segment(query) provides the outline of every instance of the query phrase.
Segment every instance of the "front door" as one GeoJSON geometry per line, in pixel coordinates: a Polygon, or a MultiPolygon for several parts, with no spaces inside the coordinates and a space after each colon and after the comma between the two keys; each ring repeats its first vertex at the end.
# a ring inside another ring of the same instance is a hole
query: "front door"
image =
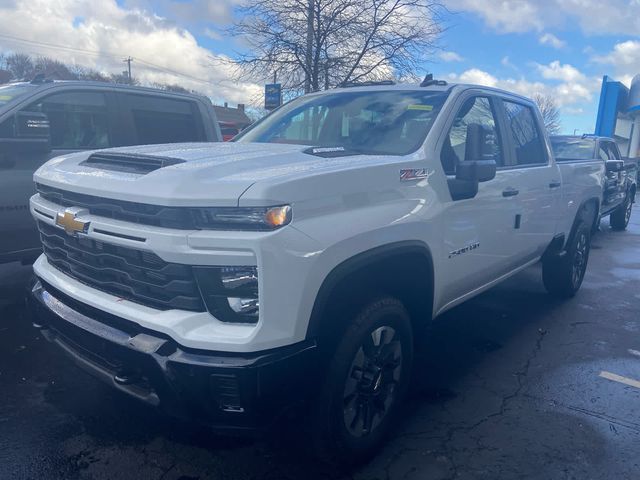
{"type": "Polygon", "coordinates": [[[517,201],[511,196],[503,194],[512,183],[513,172],[504,168],[505,147],[497,119],[495,99],[487,96],[472,96],[462,99],[441,148],[440,159],[448,179],[454,178],[457,166],[462,161],[494,159],[498,167],[496,177],[492,180],[480,183],[477,195],[472,199],[452,200],[446,204],[443,214],[443,259],[441,259],[444,274],[440,300],[436,308],[441,309],[497,278],[510,270],[513,262],[514,246],[514,220],[518,211],[517,201]],[[472,137],[468,133],[480,126],[486,134],[480,158],[471,158],[477,154],[466,142],[472,137]]]}

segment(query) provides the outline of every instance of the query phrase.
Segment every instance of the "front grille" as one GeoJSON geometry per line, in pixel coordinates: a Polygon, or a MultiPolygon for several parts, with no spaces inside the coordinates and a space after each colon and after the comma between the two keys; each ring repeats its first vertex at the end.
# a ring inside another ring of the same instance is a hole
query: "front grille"
{"type": "Polygon", "coordinates": [[[195,311],[205,311],[202,299],[191,266],[166,262],[153,253],[106,243],[86,237],[77,237],[68,235],[62,230],[42,222],[38,223],[45,254],[49,263],[71,277],[93,288],[144,305],[161,310],[176,309],[195,311]]]}
{"type": "Polygon", "coordinates": [[[88,209],[91,214],[98,216],[140,224],[177,229],[196,229],[195,221],[188,209],[177,207],[170,207],[104,198],[63,190],[37,183],[36,188],[41,197],[51,202],[64,207],[80,207],[88,209]]]}

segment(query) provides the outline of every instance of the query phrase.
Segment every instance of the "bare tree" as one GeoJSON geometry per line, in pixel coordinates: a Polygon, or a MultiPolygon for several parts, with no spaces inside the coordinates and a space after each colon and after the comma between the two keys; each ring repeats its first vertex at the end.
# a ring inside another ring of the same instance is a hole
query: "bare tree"
{"type": "Polygon", "coordinates": [[[6,57],[5,61],[7,68],[11,73],[14,79],[30,79],[34,74],[34,67],[32,59],[29,55],[20,53],[14,53],[6,57]]]}
{"type": "Polygon", "coordinates": [[[42,73],[48,78],[56,80],[70,80],[77,79],[77,75],[74,74],[67,65],[55,59],[48,57],[42,56],[37,58],[33,64],[34,73],[42,73]]]}
{"type": "Polygon", "coordinates": [[[561,129],[560,112],[556,102],[554,98],[548,95],[538,94],[533,95],[533,99],[537,105],[540,111],[547,131],[551,136],[559,133],[561,129]]]}
{"type": "Polygon", "coordinates": [[[348,82],[407,76],[416,73],[420,64],[435,50],[438,37],[442,30],[440,16],[444,8],[440,3],[428,0],[255,0],[241,8],[237,21],[229,30],[230,35],[242,38],[248,47],[247,53],[241,53],[236,61],[238,78],[267,79],[276,73],[286,89],[316,91],[348,82]]]}

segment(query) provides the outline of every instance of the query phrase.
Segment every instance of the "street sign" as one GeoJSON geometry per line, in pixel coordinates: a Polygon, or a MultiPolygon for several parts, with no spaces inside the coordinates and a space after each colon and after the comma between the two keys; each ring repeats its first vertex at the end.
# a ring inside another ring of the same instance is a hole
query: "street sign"
{"type": "Polygon", "coordinates": [[[280,106],[282,102],[281,89],[281,84],[276,83],[272,84],[265,84],[265,110],[272,110],[280,106]]]}

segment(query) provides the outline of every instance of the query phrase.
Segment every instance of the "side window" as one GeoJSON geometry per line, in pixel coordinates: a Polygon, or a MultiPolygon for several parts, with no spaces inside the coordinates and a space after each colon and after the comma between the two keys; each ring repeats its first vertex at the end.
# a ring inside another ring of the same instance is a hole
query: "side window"
{"type": "Polygon", "coordinates": [[[536,118],[531,107],[511,102],[503,101],[507,118],[506,118],[509,131],[515,148],[516,162],[517,165],[526,165],[547,164],[548,161],[536,118]]]}
{"type": "Polygon", "coordinates": [[[313,106],[302,111],[297,115],[291,118],[290,122],[278,136],[274,137],[276,142],[283,143],[317,143],[328,112],[327,106],[313,106]]]}
{"type": "Polygon", "coordinates": [[[124,100],[132,114],[136,135],[135,144],[157,144],[199,141],[204,140],[200,123],[200,116],[196,115],[197,107],[193,102],[153,96],[126,94],[124,100]]]}
{"type": "Polygon", "coordinates": [[[447,175],[454,175],[458,164],[462,161],[469,160],[494,160],[499,167],[503,165],[503,156],[499,134],[496,124],[494,112],[488,97],[474,97],[467,100],[457,113],[452,126],[445,140],[441,153],[441,162],[447,175]],[[474,142],[479,134],[480,138],[474,142]]]}
{"type": "Polygon", "coordinates": [[[616,144],[612,142],[606,142],[608,154],[608,158],[611,160],[620,160],[621,158],[619,151],[616,144]]]}
{"type": "Polygon", "coordinates": [[[45,113],[50,121],[51,145],[53,149],[84,149],[105,148],[111,146],[107,108],[104,94],[97,92],[71,92],[50,95],[39,100],[24,109],[25,111],[45,113]]]}
{"type": "Polygon", "coordinates": [[[14,137],[15,132],[14,131],[14,119],[13,115],[0,124],[0,138],[10,138],[14,137]]]}
{"type": "Polygon", "coordinates": [[[598,149],[598,156],[601,160],[605,161],[609,159],[609,154],[606,142],[601,142],[598,149]]]}

